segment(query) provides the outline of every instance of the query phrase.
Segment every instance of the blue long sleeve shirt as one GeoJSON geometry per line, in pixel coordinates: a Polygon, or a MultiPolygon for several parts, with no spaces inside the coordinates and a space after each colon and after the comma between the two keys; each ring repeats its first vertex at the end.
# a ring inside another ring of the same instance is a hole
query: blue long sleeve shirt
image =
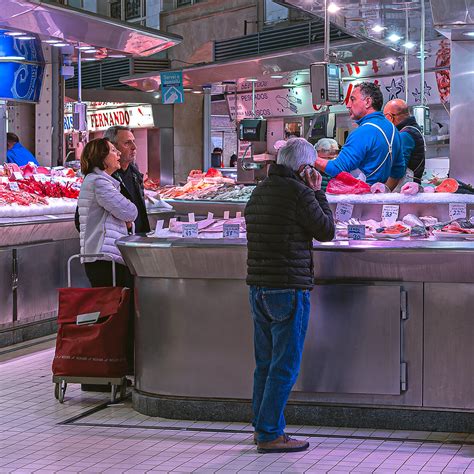
{"type": "Polygon", "coordinates": [[[411,156],[415,148],[415,141],[411,135],[407,132],[400,132],[400,136],[402,145],[402,150],[405,166],[407,167],[409,162],[411,158],[411,156]]]}
{"type": "Polygon", "coordinates": [[[19,143],[17,142],[11,149],[7,150],[7,158],[6,163],[14,163],[19,166],[23,166],[29,163],[27,162],[32,162],[37,165],[39,164],[33,154],[19,143]]]}
{"type": "Polygon", "coordinates": [[[337,158],[328,162],[325,172],[333,177],[343,171],[350,172],[358,168],[366,175],[368,184],[379,182],[385,183],[389,177],[400,179],[405,175],[406,167],[402,150],[402,144],[399,131],[395,129],[392,150],[392,162],[389,156],[384,164],[380,166],[388,152],[388,145],[380,130],[371,125],[363,125],[369,123],[375,124],[383,130],[390,142],[395,127],[384,116],[382,112],[374,112],[356,121],[359,127],[349,134],[346,142],[337,158]]]}

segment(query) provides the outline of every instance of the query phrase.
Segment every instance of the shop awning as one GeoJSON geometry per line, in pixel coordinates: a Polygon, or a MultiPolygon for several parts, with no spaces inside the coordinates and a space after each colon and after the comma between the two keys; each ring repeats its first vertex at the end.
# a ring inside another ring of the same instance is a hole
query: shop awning
{"type": "MultiPolygon", "coordinates": [[[[249,77],[264,79],[276,74],[281,74],[285,76],[284,80],[290,80],[289,75],[309,68],[310,64],[324,59],[324,48],[322,44],[289,49],[259,56],[206,64],[183,69],[183,87],[197,89],[207,85],[228,81],[244,82],[249,77]]],[[[344,62],[366,61],[386,57],[393,54],[393,50],[377,43],[357,38],[352,36],[351,38],[331,42],[331,49],[337,50],[340,56],[345,58],[344,62]]],[[[121,82],[135,88],[145,91],[157,90],[160,85],[160,72],[132,75],[120,78],[121,82]]]]}
{"type": "Polygon", "coordinates": [[[158,30],[116,20],[92,13],[70,7],[63,6],[49,0],[2,0],[0,12],[0,28],[32,33],[39,35],[41,39],[48,38],[58,39],[71,44],[81,43],[99,48],[106,48],[110,51],[138,56],[148,56],[176,45],[183,41],[180,36],[164,33],[158,30]]]}

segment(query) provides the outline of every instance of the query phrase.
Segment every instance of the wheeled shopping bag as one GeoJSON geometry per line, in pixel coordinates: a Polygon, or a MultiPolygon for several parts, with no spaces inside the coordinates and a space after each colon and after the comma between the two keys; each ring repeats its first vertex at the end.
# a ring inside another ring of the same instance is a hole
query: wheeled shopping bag
{"type": "Polygon", "coordinates": [[[68,261],[68,287],[59,289],[58,329],[55,354],[52,367],[56,398],[63,404],[67,383],[111,385],[111,402],[115,401],[119,388],[121,396],[125,396],[127,381],[125,377],[128,369],[127,352],[127,340],[130,311],[130,289],[115,286],[115,264],[112,265],[113,275],[113,287],[90,288],[71,288],[71,277],[70,266],[73,259],[83,257],[104,257],[103,253],[98,255],[74,255],[68,261]]]}

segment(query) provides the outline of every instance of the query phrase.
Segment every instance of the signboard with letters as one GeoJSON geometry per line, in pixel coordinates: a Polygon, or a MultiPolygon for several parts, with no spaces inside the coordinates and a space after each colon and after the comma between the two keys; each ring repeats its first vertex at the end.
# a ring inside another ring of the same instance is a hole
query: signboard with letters
{"type": "Polygon", "coordinates": [[[169,71],[160,73],[162,102],[164,104],[177,104],[184,103],[184,95],[182,73],[181,71],[169,71]]]}

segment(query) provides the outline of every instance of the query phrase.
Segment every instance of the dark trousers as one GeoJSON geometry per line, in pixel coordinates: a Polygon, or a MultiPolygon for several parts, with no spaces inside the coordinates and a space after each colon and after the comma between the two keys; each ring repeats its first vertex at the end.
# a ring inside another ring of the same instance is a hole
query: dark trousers
{"type": "MultiPolygon", "coordinates": [[[[116,264],[116,286],[121,287],[126,287],[131,289],[130,300],[129,326],[128,329],[129,335],[128,339],[127,356],[129,364],[129,374],[134,374],[134,294],[133,290],[134,286],[134,279],[128,268],[124,265],[120,264],[116,264]]],[[[92,287],[108,287],[113,286],[112,275],[112,262],[103,260],[97,260],[97,261],[84,264],[86,274],[92,287]]]]}

